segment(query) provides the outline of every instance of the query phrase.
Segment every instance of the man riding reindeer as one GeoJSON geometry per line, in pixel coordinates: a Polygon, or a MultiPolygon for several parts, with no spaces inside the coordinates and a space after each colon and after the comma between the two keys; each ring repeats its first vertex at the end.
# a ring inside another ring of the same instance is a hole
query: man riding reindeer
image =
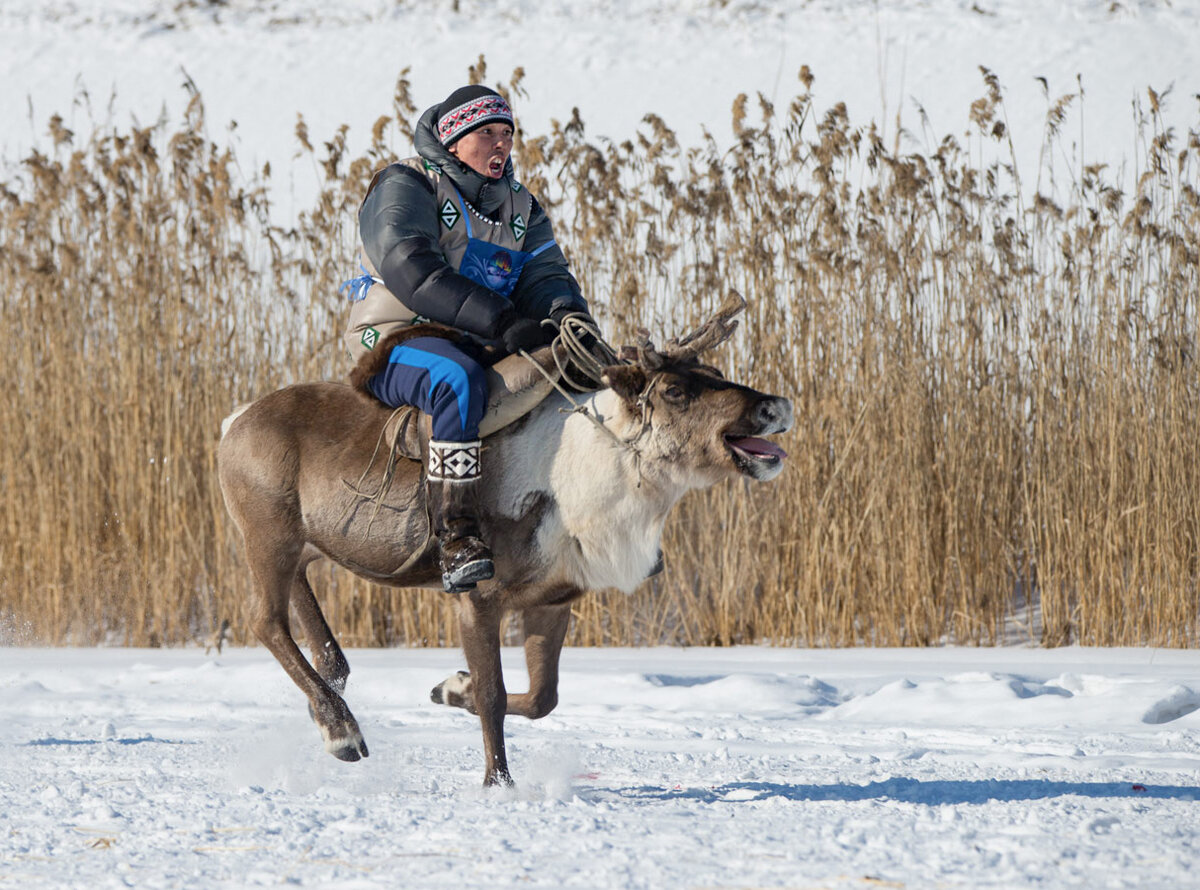
{"type": "Polygon", "coordinates": [[[589,309],[554,237],[549,218],[534,197],[514,178],[512,162],[514,119],[506,99],[487,87],[473,85],[454,90],[444,102],[425,110],[417,124],[414,141],[418,156],[392,164],[376,174],[358,211],[364,274],[348,283],[352,305],[345,343],[359,368],[368,368],[367,389],[388,406],[411,405],[432,416],[432,431],[427,464],[427,484],[445,591],[458,593],[494,576],[492,553],[480,536],[475,506],[481,472],[479,424],[489,398],[483,363],[550,343],[565,317],[589,309]],[[430,327],[428,321],[453,329],[430,327]]]}

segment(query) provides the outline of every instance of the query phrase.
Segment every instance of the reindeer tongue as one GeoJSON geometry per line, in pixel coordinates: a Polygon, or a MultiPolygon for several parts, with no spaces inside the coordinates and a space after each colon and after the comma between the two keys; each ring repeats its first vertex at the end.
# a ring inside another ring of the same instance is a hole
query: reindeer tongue
{"type": "Polygon", "coordinates": [[[743,437],[741,438],[731,438],[727,440],[730,446],[740,451],[753,455],[768,456],[782,460],[787,456],[785,451],[774,443],[764,439],[755,437],[743,437]]]}

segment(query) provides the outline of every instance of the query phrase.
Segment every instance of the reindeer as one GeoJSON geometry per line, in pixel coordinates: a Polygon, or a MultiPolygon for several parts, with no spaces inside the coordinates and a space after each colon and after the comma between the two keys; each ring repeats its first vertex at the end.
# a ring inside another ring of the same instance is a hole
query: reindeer
{"type": "MultiPolygon", "coordinates": [[[[698,357],[730,336],[745,302],[737,297],[695,333],[657,350],[643,331],[629,359],[604,369],[603,389],[579,398],[577,410],[567,410],[567,396],[553,393],[524,416],[483,440],[492,472],[480,503],[481,528],[494,553],[497,577],[455,597],[467,667],[433,689],[433,701],[468,710],[480,718],[486,762],[484,785],[512,784],[502,732],[506,714],[540,719],[556,707],[559,660],[573,601],[590,589],[634,590],[654,568],[666,515],[687,491],[739,476],[766,482],[782,472],[784,451],[762,437],[787,431],[794,417],[791,402],[730,381],[698,357]],[[524,693],[507,693],[500,667],[501,618],[508,612],[521,613],[530,686],[524,693]]],[[[227,507],[243,536],[253,582],[252,629],[306,696],[328,752],[349,762],[369,755],[360,730],[342,696],[350,669],[306,578],[307,566],[325,556],[365,579],[392,586],[442,589],[422,486],[423,464],[402,459],[378,467],[372,456],[386,431],[392,411],[335,382],[296,384],[263,397],[227,420],[218,450],[219,478],[227,507]],[[304,658],[289,629],[290,604],[311,648],[311,663],[304,658]],[[367,467],[357,486],[348,480],[367,467]]]]}

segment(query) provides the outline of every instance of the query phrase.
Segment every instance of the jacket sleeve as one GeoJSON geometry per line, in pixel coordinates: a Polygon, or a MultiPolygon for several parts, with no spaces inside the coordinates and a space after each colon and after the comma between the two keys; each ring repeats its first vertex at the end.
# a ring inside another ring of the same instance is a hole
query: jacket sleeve
{"type": "Polygon", "coordinates": [[[531,221],[525,239],[525,251],[534,252],[545,245],[551,244],[526,262],[511,299],[520,315],[537,319],[546,318],[557,309],[570,309],[587,312],[588,305],[560,247],[555,242],[551,221],[539,203],[534,199],[530,214],[531,221]]]}
{"type": "Polygon", "coordinates": [[[435,192],[428,179],[417,171],[404,165],[394,164],[385,171],[365,199],[359,213],[359,227],[364,249],[386,287],[413,312],[426,318],[490,339],[495,338],[515,315],[512,303],[501,295],[461,275],[447,263],[438,243],[438,219],[435,192]]]}

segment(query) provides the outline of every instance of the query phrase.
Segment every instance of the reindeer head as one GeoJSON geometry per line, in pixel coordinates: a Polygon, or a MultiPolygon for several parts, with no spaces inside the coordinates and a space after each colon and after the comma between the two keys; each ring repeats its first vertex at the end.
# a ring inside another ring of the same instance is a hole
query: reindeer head
{"type": "Polygon", "coordinates": [[[654,347],[646,331],[639,331],[636,345],[621,350],[626,363],[606,368],[604,380],[622,401],[633,422],[642,424],[637,445],[646,471],[660,473],[690,487],[707,485],[738,474],[762,481],[773,479],[782,471],[785,454],[777,445],[760,437],[788,431],[794,419],[790,400],[762,393],[747,386],[727,381],[717,369],[700,362],[701,354],[723,343],[737,327],[735,316],[745,308],[745,301],[734,292],[713,318],[688,336],[670,340],[662,350],[654,347]]]}

